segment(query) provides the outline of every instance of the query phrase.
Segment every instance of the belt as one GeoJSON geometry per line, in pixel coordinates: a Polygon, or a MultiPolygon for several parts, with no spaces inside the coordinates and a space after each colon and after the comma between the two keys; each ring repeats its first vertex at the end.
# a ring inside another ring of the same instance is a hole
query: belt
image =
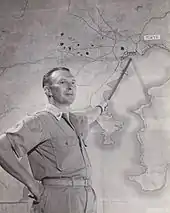
{"type": "Polygon", "coordinates": [[[45,178],[42,180],[42,184],[45,185],[52,185],[67,186],[73,186],[71,187],[78,186],[91,186],[91,181],[90,179],[76,178],[45,178]]]}

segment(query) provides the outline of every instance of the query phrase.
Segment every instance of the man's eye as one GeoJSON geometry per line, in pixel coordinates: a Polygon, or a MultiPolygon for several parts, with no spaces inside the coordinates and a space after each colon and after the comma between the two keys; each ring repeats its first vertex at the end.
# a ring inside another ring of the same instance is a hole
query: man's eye
{"type": "Polygon", "coordinates": [[[64,84],[64,81],[60,81],[60,84],[64,84]]]}

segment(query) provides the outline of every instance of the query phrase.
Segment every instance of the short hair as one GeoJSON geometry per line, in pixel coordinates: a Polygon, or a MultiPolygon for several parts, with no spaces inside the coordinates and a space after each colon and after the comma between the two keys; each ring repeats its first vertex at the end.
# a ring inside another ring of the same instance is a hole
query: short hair
{"type": "Polygon", "coordinates": [[[54,68],[46,73],[45,75],[44,73],[42,84],[43,89],[45,86],[48,86],[52,84],[51,77],[54,72],[59,71],[65,71],[70,72],[70,70],[68,68],[64,67],[58,67],[54,68]]]}

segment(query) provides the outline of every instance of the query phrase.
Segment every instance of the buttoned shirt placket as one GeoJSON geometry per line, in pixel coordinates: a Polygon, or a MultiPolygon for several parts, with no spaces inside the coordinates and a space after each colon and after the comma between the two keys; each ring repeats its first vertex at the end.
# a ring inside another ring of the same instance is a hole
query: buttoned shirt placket
{"type": "Polygon", "coordinates": [[[69,118],[69,116],[65,116],[63,117],[68,117],[64,119],[68,121],[65,121],[69,123],[69,126],[71,123],[71,126],[75,132],[79,141],[79,145],[80,149],[83,159],[85,165],[86,175],[87,177],[87,167],[86,160],[84,154],[83,145],[83,141],[81,140],[83,140],[81,136],[77,131],[73,124],[71,122],[69,118]]]}
{"type": "MultiPolygon", "coordinates": [[[[84,162],[86,174],[86,178],[88,175],[87,168],[88,166],[86,162],[86,157],[88,160],[88,157],[86,156],[85,158],[85,154],[86,155],[88,155],[84,153],[84,149],[83,144],[85,143],[81,140],[84,140],[82,139],[82,135],[80,135],[72,123],[69,118],[69,112],[66,117],[65,115],[64,118],[65,116],[65,120],[68,124],[69,125],[71,126],[73,130],[76,134],[79,142],[79,145],[82,157],[84,162]]],[[[58,121],[63,117],[63,114],[67,114],[66,113],[62,113],[59,109],[54,106],[50,104],[50,105],[47,106],[47,111],[48,111],[53,114],[58,121]]]]}
{"type": "MultiPolygon", "coordinates": [[[[82,140],[82,135],[77,132],[76,128],[74,128],[74,130],[77,136],[79,141],[79,145],[82,156],[84,162],[86,174],[86,178],[88,173],[87,172],[87,168],[86,159],[84,155],[84,147],[83,146],[84,142],[82,141],[83,139],[82,140]]],[[[84,186],[86,193],[86,200],[85,204],[84,213],[88,212],[87,211],[88,197],[88,190],[86,184],[86,182],[85,183],[85,188],[84,186]]],[[[88,180],[84,180],[86,181],[87,181],[88,180]]]]}
{"type": "MultiPolygon", "coordinates": [[[[72,120],[68,119],[68,115],[67,117],[65,120],[75,133],[77,137],[78,138],[80,151],[84,162],[85,167],[85,171],[86,175],[84,176],[88,177],[88,170],[87,172],[88,167],[87,162],[88,164],[89,159],[85,149],[85,145],[83,140],[84,140],[81,133],[79,132],[71,121],[72,120]],[[67,122],[66,120],[67,119],[67,122]]],[[[46,111],[48,111],[59,121],[62,117],[63,119],[63,113],[58,110],[60,109],[58,109],[53,106],[52,106],[46,111]]],[[[84,213],[88,212],[87,211],[88,197],[88,187],[85,183],[85,187],[84,187],[86,191],[86,200],[85,204],[84,213]]],[[[86,179],[85,181],[87,181],[86,179]]]]}

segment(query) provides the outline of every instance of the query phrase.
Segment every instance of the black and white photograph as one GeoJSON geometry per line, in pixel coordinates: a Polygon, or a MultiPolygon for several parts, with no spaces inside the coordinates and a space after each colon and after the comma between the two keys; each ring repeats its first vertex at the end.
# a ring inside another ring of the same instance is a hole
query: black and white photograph
{"type": "Polygon", "coordinates": [[[137,213],[170,213],[170,172],[169,168],[170,160],[170,0],[0,0],[0,213],[137,213]]]}

